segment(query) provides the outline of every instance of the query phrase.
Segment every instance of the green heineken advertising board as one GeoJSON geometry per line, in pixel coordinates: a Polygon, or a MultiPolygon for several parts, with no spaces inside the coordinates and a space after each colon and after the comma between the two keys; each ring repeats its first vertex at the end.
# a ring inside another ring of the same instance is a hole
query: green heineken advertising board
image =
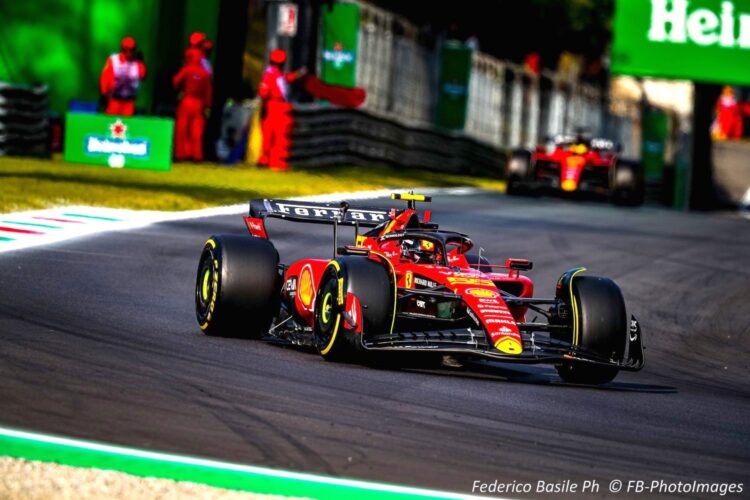
{"type": "Polygon", "coordinates": [[[353,88],[356,83],[356,65],[358,45],[358,32],[360,20],[360,11],[358,5],[351,3],[334,3],[332,9],[324,6],[322,19],[323,27],[323,39],[321,57],[321,79],[329,84],[353,88]]]}
{"type": "Polygon", "coordinates": [[[691,80],[724,84],[750,85],[750,0],[616,0],[612,57],[612,73],[691,80]]]}
{"type": "Polygon", "coordinates": [[[462,43],[449,41],[442,45],[441,52],[439,80],[439,89],[436,118],[435,122],[437,126],[449,129],[463,129],[465,124],[468,100],[468,89],[472,66],[472,50],[462,43]]]}
{"type": "Polygon", "coordinates": [[[119,117],[99,114],[77,113],[70,112],[66,116],[64,154],[65,161],[70,162],[107,166],[115,168],[130,168],[168,171],[171,165],[173,130],[174,121],[170,119],[147,117],[119,117]]]}
{"type": "Polygon", "coordinates": [[[665,163],[664,159],[665,151],[665,146],[668,134],[668,117],[664,111],[654,108],[646,108],[643,113],[642,118],[642,162],[644,166],[646,183],[658,183],[662,181],[665,163]]]}

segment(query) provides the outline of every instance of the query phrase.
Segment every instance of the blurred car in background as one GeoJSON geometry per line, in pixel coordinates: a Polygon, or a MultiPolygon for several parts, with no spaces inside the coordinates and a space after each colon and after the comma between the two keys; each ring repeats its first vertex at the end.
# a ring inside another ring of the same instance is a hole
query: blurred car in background
{"type": "Polygon", "coordinates": [[[602,138],[588,138],[581,134],[555,136],[533,150],[521,149],[514,150],[506,167],[507,191],[508,195],[540,195],[546,192],[571,193],[582,193],[607,197],[617,204],[628,205],[641,205],[644,200],[644,184],[643,167],[639,162],[620,158],[620,147],[610,140],[602,138]]]}

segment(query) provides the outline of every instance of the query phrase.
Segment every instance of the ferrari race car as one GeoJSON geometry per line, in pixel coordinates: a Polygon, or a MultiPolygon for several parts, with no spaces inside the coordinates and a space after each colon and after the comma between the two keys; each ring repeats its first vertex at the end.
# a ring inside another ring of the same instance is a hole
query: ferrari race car
{"type": "Polygon", "coordinates": [[[558,278],[553,298],[534,298],[534,284],[522,272],[532,269],[532,263],[524,259],[509,259],[502,265],[492,265],[482,255],[470,252],[475,245],[466,234],[438,229],[427,209],[419,218],[416,201],[431,201],[427,195],[395,194],[391,198],[408,202],[406,208],[389,210],[322,203],[266,199],[250,201],[250,214],[244,219],[250,235],[220,234],[208,239],[200,256],[195,291],[196,316],[201,329],[206,335],[239,336],[313,347],[326,360],[364,361],[381,360],[407,352],[411,358],[433,354],[519,363],[548,363],[554,365],[564,381],[597,385],[611,381],[620,370],[638,371],[644,364],[641,329],[635,318],[628,319],[622,293],[611,279],[584,275],[585,268],[569,269],[558,278]],[[329,259],[307,258],[281,265],[279,254],[268,236],[266,221],[270,218],[333,225],[333,256],[329,259]],[[338,226],[354,226],[355,244],[338,246],[338,226]],[[526,320],[530,313],[545,321],[526,320]]]}
{"type": "Polygon", "coordinates": [[[642,166],[637,162],[620,158],[619,149],[612,141],[599,138],[589,139],[580,134],[576,136],[556,136],[532,151],[520,149],[513,151],[506,168],[507,182],[507,193],[511,195],[524,194],[539,194],[543,191],[561,191],[565,193],[584,193],[609,197],[614,203],[626,205],[641,205],[644,200],[644,182],[642,166]]]}

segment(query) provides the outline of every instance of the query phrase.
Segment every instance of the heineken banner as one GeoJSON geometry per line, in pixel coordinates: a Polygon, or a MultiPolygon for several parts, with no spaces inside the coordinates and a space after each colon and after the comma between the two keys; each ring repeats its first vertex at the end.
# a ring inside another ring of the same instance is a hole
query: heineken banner
{"type": "Polygon", "coordinates": [[[71,113],[66,114],[64,156],[66,162],[83,163],[121,168],[160,170],[168,171],[171,165],[173,130],[173,120],[164,118],[142,117],[119,117],[99,114],[79,113],[71,113]]]}
{"type": "Polygon", "coordinates": [[[323,29],[321,61],[321,78],[325,83],[353,88],[356,83],[356,69],[358,42],[358,33],[360,21],[360,13],[359,6],[353,3],[334,3],[332,8],[323,5],[322,25],[323,29]]]}
{"type": "Polygon", "coordinates": [[[466,118],[468,99],[468,90],[472,64],[472,50],[462,43],[449,41],[443,44],[441,51],[439,82],[439,89],[436,120],[436,126],[448,129],[463,129],[466,118]]]}
{"type": "Polygon", "coordinates": [[[665,112],[656,108],[647,107],[644,111],[642,117],[642,161],[645,171],[645,178],[647,183],[660,183],[663,179],[665,148],[668,137],[668,118],[665,112]]]}
{"type": "Polygon", "coordinates": [[[612,53],[612,73],[691,80],[714,83],[746,85],[750,84],[750,0],[617,0],[614,24],[614,41],[612,53]]]}

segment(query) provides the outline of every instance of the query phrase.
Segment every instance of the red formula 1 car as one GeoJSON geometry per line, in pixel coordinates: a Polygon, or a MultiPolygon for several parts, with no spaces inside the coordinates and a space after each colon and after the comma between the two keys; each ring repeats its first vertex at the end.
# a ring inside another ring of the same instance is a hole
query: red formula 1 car
{"type": "Polygon", "coordinates": [[[520,272],[532,269],[532,263],[524,259],[508,259],[504,265],[494,265],[471,251],[474,243],[467,235],[439,229],[426,210],[420,219],[414,202],[431,200],[427,196],[407,194],[392,196],[408,202],[406,209],[354,208],[344,202],[340,205],[282,200],[253,200],[245,221],[251,235],[215,235],[206,242],[199,263],[195,294],[197,321],[207,335],[226,335],[274,339],[280,342],[312,346],[327,360],[384,359],[395,352],[436,353],[490,359],[506,362],[554,364],[564,381],[598,384],[612,380],[619,370],[639,370],[644,362],[640,327],[634,317],[628,319],[620,288],[610,279],[583,275],[584,268],[571,269],[561,275],[553,298],[534,298],[532,281],[520,272]],[[334,247],[332,259],[305,258],[289,264],[280,264],[279,254],[267,236],[266,218],[332,224],[334,247]],[[355,245],[337,246],[337,228],[343,226],[355,226],[355,245]],[[530,313],[547,321],[526,320],[530,313]],[[360,228],[370,229],[360,235],[360,228]]]}
{"type": "Polygon", "coordinates": [[[628,205],[641,205],[644,200],[644,180],[642,166],[637,162],[620,158],[619,149],[612,141],[605,139],[589,139],[579,134],[575,136],[557,136],[532,151],[526,150],[514,150],[506,169],[508,194],[540,194],[543,190],[570,193],[584,193],[609,197],[614,203],[628,205]]]}

